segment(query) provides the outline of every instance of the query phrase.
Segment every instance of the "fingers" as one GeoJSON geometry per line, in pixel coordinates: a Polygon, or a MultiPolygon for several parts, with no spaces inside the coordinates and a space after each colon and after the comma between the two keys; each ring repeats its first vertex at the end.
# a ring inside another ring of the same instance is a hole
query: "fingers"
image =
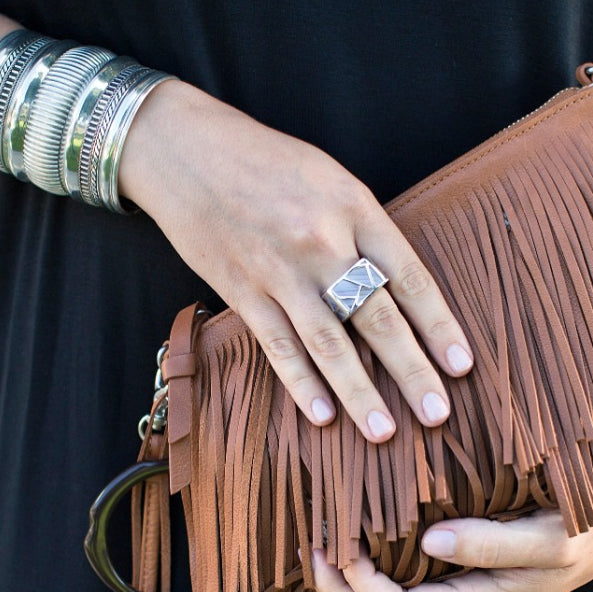
{"type": "MultiPolygon", "coordinates": [[[[526,532],[534,530],[542,534],[547,531],[549,539],[547,553],[554,548],[565,557],[563,561],[549,562],[542,566],[531,566],[527,563],[514,567],[501,567],[475,570],[461,577],[451,579],[441,583],[424,583],[409,590],[415,592],[542,592],[568,592],[589,581],[593,575],[593,568],[590,560],[593,543],[593,536],[589,533],[571,539],[572,552],[567,556],[565,542],[567,537],[563,527],[559,526],[561,519],[559,512],[541,511],[531,518],[519,519],[499,526],[515,526],[514,537],[523,540],[526,532]]],[[[324,551],[313,551],[313,565],[315,582],[318,592],[403,592],[402,588],[377,571],[362,549],[361,556],[341,573],[336,567],[327,564],[324,551]]],[[[492,533],[482,528],[488,521],[464,519],[444,522],[435,528],[451,524],[456,532],[461,524],[473,522],[478,524],[469,525],[468,532],[479,537],[473,540],[488,539],[492,533]]],[[[459,556],[457,563],[463,563],[459,556]]],[[[525,555],[533,558],[533,553],[525,555]]]]}
{"type": "Polygon", "coordinates": [[[344,569],[344,577],[354,592],[403,592],[402,588],[383,573],[376,570],[373,563],[366,554],[361,552],[360,557],[352,562],[350,566],[344,569]]]}
{"type": "Polygon", "coordinates": [[[378,215],[369,216],[360,227],[357,233],[357,246],[360,252],[368,255],[390,280],[386,287],[407,318],[419,333],[434,359],[445,372],[452,376],[460,376],[466,374],[471,368],[473,364],[471,349],[462,329],[450,310],[436,283],[411,246],[394,223],[389,218],[382,210],[378,215]],[[390,245],[388,250],[384,245],[390,245]]]}
{"type": "Polygon", "coordinates": [[[331,396],[286,315],[279,305],[269,297],[245,298],[238,312],[253,332],[276,373],[306,417],[316,425],[327,425],[335,418],[335,408],[331,396]]]}
{"type": "Polygon", "coordinates": [[[374,565],[364,554],[341,573],[336,566],[329,565],[326,561],[325,551],[315,550],[312,555],[314,572],[315,585],[318,592],[370,592],[403,592],[402,588],[388,578],[385,574],[376,571],[374,565]]]}
{"type": "Polygon", "coordinates": [[[252,329],[278,376],[308,419],[317,425],[325,425],[333,421],[335,410],[330,394],[319,376],[318,369],[323,374],[334,391],[339,394],[344,407],[366,438],[374,442],[381,442],[391,437],[395,430],[395,424],[384,402],[365,371],[354,347],[343,326],[319,298],[313,297],[310,302],[301,300],[300,306],[296,307],[291,323],[282,309],[272,299],[262,297],[243,300],[239,313],[243,319],[252,329]],[[299,335],[294,331],[293,324],[299,327],[299,335]]]}
{"type": "MultiPolygon", "coordinates": [[[[312,282],[310,286],[301,281],[292,285],[282,282],[283,288],[292,294],[290,301],[281,293],[273,295],[283,307],[270,297],[241,306],[240,313],[256,335],[276,372],[307,417],[317,425],[324,425],[333,419],[335,412],[330,395],[315,370],[320,372],[342,403],[346,411],[367,439],[378,443],[389,439],[397,427],[383,399],[372,383],[344,327],[319,296],[320,289],[312,282]]],[[[440,424],[449,416],[450,408],[443,384],[438,374],[417,341],[408,323],[387,290],[381,288],[374,293],[352,317],[353,325],[370,346],[396,381],[415,414],[424,425],[433,426],[440,424]]]]}
{"type": "Polygon", "coordinates": [[[561,569],[512,568],[485,570],[474,570],[465,575],[458,578],[454,578],[442,583],[426,583],[410,589],[410,592],[563,592],[573,591],[589,581],[592,575],[591,567],[587,570],[572,567],[561,569]]]}
{"type": "Polygon", "coordinates": [[[450,408],[444,387],[434,367],[420,347],[408,323],[398,309],[391,296],[385,289],[380,289],[352,316],[352,323],[360,335],[364,338],[399,386],[404,397],[420,421],[427,426],[434,426],[443,422],[449,416],[450,408]]]}
{"type": "Polygon", "coordinates": [[[591,580],[593,573],[591,554],[593,550],[593,531],[572,538],[568,537],[559,511],[540,510],[531,516],[503,523],[480,519],[451,520],[434,525],[425,534],[422,541],[423,550],[433,556],[457,564],[484,568],[475,570],[464,576],[436,584],[423,584],[415,588],[413,592],[542,592],[568,592],[591,580]]]}
{"type": "MultiPolygon", "coordinates": [[[[264,302],[253,300],[250,307],[242,305],[238,311],[256,335],[276,372],[307,417],[317,425],[326,425],[336,414],[326,383],[331,388],[367,440],[378,443],[388,440],[397,427],[383,399],[372,383],[345,328],[321,298],[323,291],[360,256],[354,248],[349,254],[346,240],[339,249],[328,250],[322,241],[316,250],[308,248],[318,263],[312,270],[307,263],[295,262],[301,273],[276,262],[275,268],[284,269],[283,278],[261,286],[264,302]]],[[[469,344],[434,281],[403,236],[375,202],[373,222],[366,224],[365,236],[379,236],[378,245],[367,239],[358,240],[358,251],[373,258],[390,280],[385,288],[380,288],[368,298],[351,318],[352,325],[376,354],[400,388],[402,393],[421,423],[431,427],[441,424],[450,414],[450,404],[438,372],[419,343],[408,321],[413,322],[437,361],[450,374],[456,376],[467,372],[472,364],[469,344]]]]}
{"type": "Polygon", "coordinates": [[[575,539],[569,539],[559,512],[542,511],[531,516],[503,523],[482,519],[467,519],[442,522],[429,528],[422,540],[422,548],[429,555],[457,564],[491,569],[520,567],[525,568],[563,568],[574,562],[575,539]]]}
{"type": "Polygon", "coordinates": [[[395,424],[384,401],[367,374],[355,348],[344,327],[314,291],[310,296],[305,296],[297,306],[288,306],[286,311],[311,358],[340,400],[347,412],[367,439],[374,442],[382,442],[391,437],[395,430],[395,424]]]}
{"type": "Polygon", "coordinates": [[[410,592],[541,592],[567,592],[575,588],[566,586],[566,582],[556,582],[556,575],[552,578],[550,573],[545,570],[527,570],[516,568],[515,569],[484,571],[473,571],[461,577],[452,579],[442,583],[426,583],[410,589],[410,592]]]}

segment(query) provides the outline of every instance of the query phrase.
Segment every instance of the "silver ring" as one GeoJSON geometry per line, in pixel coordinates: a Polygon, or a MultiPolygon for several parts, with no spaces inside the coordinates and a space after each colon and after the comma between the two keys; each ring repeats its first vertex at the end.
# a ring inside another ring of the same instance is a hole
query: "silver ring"
{"type": "Polygon", "coordinates": [[[321,295],[324,301],[342,322],[347,321],[364,303],[373,293],[388,282],[388,278],[371,262],[366,258],[362,258],[353,265],[321,295]]]}

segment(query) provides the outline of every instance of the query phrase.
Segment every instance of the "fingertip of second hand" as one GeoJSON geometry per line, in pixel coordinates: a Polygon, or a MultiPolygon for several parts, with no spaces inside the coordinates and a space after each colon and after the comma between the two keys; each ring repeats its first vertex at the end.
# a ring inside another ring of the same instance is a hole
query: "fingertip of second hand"
{"type": "Polygon", "coordinates": [[[428,554],[435,557],[446,558],[450,558],[455,555],[457,544],[457,536],[455,532],[448,530],[438,530],[429,530],[424,536],[422,540],[422,549],[428,554]]]}

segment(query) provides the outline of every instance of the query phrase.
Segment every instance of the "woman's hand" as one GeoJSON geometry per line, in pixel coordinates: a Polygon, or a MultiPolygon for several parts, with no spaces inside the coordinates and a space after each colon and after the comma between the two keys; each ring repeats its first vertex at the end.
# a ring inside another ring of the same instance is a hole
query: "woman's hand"
{"type": "MultiPolygon", "coordinates": [[[[568,537],[559,512],[541,510],[531,516],[503,523],[482,519],[467,519],[451,520],[434,525],[424,534],[422,548],[430,555],[457,564],[482,568],[440,584],[422,584],[410,590],[417,592],[569,592],[593,579],[593,531],[572,538],[568,537]]],[[[314,557],[314,573],[317,592],[402,592],[402,588],[374,569],[373,563],[366,557],[362,557],[342,573],[325,562],[323,553],[316,551],[314,557]]]]}
{"type": "Polygon", "coordinates": [[[361,256],[370,258],[389,279],[387,286],[376,291],[350,321],[387,368],[420,421],[430,427],[441,423],[449,415],[449,403],[439,376],[417,342],[406,319],[414,325],[436,362],[453,377],[466,373],[473,364],[469,345],[431,276],[367,188],[327,154],[306,143],[266,127],[233,108],[182,82],[162,83],[146,100],[133,124],[125,144],[120,171],[120,190],[151,215],[189,266],[209,283],[252,329],[278,375],[306,416],[317,426],[331,422],[336,412],[325,379],[365,436],[376,443],[391,437],[396,426],[385,404],[371,382],[343,326],[319,296],[361,256]]]}
{"type": "Polygon", "coordinates": [[[559,511],[540,510],[531,516],[503,523],[482,519],[451,520],[433,526],[425,533],[422,543],[423,549],[432,556],[463,565],[482,568],[462,577],[443,584],[426,584],[414,588],[415,592],[445,592],[453,590],[460,592],[566,592],[571,591],[593,579],[593,531],[569,538],[559,511]]]}

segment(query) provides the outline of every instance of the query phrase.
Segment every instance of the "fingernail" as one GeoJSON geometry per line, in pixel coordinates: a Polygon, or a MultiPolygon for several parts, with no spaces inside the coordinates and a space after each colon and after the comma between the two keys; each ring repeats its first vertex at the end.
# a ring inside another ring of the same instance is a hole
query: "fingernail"
{"type": "Polygon", "coordinates": [[[471,368],[472,364],[472,358],[462,346],[458,344],[452,344],[447,348],[446,353],[447,360],[452,371],[456,373],[460,373],[465,372],[471,368]]]}
{"type": "Polygon", "coordinates": [[[427,419],[432,422],[441,421],[445,420],[449,414],[449,408],[441,396],[434,392],[430,392],[425,394],[422,400],[422,405],[424,413],[427,419]]]}
{"type": "Polygon", "coordinates": [[[372,434],[376,438],[382,438],[387,435],[393,433],[394,429],[393,423],[389,419],[384,413],[374,410],[369,412],[367,419],[367,423],[372,434]]]}
{"type": "Polygon", "coordinates": [[[439,557],[454,557],[456,550],[457,536],[454,532],[447,530],[431,530],[425,534],[422,540],[422,548],[424,552],[432,556],[439,557]]]}
{"type": "Polygon", "coordinates": [[[316,421],[320,423],[324,423],[332,419],[333,419],[335,413],[333,407],[323,398],[317,398],[312,401],[311,406],[312,411],[316,421]]]}

